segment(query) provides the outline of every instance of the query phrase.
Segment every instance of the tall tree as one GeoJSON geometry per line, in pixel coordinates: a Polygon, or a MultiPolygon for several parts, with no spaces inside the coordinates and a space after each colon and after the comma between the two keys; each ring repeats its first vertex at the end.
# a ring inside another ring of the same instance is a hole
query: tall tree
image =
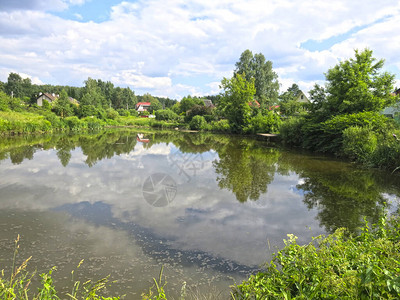
{"type": "Polygon", "coordinates": [[[245,76],[240,74],[236,74],[230,79],[224,78],[222,81],[220,86],[224,91],[221,96],[219,107],[222,115],[228,120],[232,130],[235,132],[241,132],[248,123],[251,115],[251,109],[249,104],[253,99],[256,90],[254,86],[254,78],[250,78],[250,80],[246,80],[245,76]]]}
{"type": "Polygon", "coordinates": [[[355,50],[355,57],[345,61],[341,62],[327,72],[326,77],[327,82],[326,87],[326,98],[321,105],[324,113],[328,115],[347,114],[369,111],[379,112],[385,107],[393,103],[394,97],[390,95],[393,90],[394,79],[394,75],[387,72],[380,72],[384,64],[384,59],[378,60],[372,57],[372,50],[366,49],[362,51],[355,50]]]}
{"type": "Polygon", "coordinates": [[[63,89],[60,94],[60,95],[55,104],[53,109],[57,115],[61,116],[63,118],[72,115],[72,109],[67,92],[63,89]]]}
{"type": "Polygon", "coordinates": [[[6,93],[11,96],[21,98],[23,95],[23,80],[21,76],[19,74],[15,73],[10,73],[6,84],[6,93]]]}
{"type": "Polygon", "coordinates": [[[245,74],[245,78],[249,81],[253,77],[256,91],[255,96],[260,103],[265,106],[275,104],[278,99],[279,83],[277,74],[273,71],[272,66],[272,62],[265,59],[265,56],[261,53],[253,55],[253,53],[249,50],[245,50],[241,55],[239,60],[236,64],[236,68],[233,74],[245,74]]]}
{"type": "Polygon", "coordinates": [[[294,114],[299,112],[301,108],[302,104],[297,101],[296,100],[299,95],[301,91],[298,86],[297,84],[291,84],[293,85],[286,90],[288,91],[286,91],[279,96],[279,100],[280,110],[283,115],[288,116],[294,115],[294,114]]]}

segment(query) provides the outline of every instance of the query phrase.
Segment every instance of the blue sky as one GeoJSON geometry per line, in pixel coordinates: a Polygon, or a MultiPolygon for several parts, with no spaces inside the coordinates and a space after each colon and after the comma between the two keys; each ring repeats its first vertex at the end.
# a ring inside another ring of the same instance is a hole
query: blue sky
{"type": "Polygon", "coordinates": [[[178,99],[187,95],[207,95],[220,93],[219,85],[223,77],[230,77],[242,52],[247,49],[255,53],[263,53],[267,59],[273,61],[273,68],[278,74],[282,92],[293,83],[297,83],[305,93],[316,83],[323,84],[325,72],[340,61],[353,56],[355,49],[371,48],[374,52],[374,57],[386,59],[385,69],[396,75],[396,85],[400,87],[400,2],[396,0],[334,0],[330,1],[298,0],[143,0],[131,1],[109,0],[0,0],[0,80],[5,82],[10,72],[17,72],[23,77],[30,77],[34,83],[81,86],[88,77],[114,82],[115,86],[130,87],[139,95],[149,92],[154,95],[178,99]]]}

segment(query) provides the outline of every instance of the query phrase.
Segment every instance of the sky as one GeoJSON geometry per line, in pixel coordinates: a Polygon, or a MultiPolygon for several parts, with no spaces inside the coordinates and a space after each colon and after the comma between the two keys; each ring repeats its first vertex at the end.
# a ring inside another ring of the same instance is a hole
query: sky
{"type": "Polygon", "coordinates": [[[156,96],[178,99],[188,95],[197,96],[215,95],[221,92],[219,86],[222,79],[231,77],[242,52],[248,49],[254,53],[261,53],[272,62],[274,71],[278,73],[281,93],[295,82],[306,94],[316,83],[324,85],[324,73],[339,62],[354,57],[354,50],[368,48],[374,51],[374,57],[385,60],[384,70],[396,75],[396,86],[400,87],[400,0],[330,0],[146,0],[129,1],[111,0],[0,0],[0,81],[6,82],[10,72],[18,73],[24,78],[28,77],[36,84],[82,86],[88,77],[112,82],[115,86],[130,87],[138,95],[149,93],[156,96]]]}

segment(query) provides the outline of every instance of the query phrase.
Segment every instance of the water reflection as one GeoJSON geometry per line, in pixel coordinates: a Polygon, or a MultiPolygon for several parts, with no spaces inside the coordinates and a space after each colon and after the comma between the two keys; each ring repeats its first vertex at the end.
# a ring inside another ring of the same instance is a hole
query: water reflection
{"type": "MultiPolygon", "coordinates": [[[[112,271],[117,276],[121,267],[121,279],[125,286],[132,286],[131,294],[142,292],[148,279],[154,277],[161,263],[170,266],[171,285],[179,289],[182,280],[207,284],[210,278],[226,287],[232,282],[231,276],[239,280],[257,269],[281,243],[288,233],[298,234],[300,242],[308,242],[311,236],[331,231],[343,225],[355,231],[365,217],[376,221],[388,199],[395,205],[399,197],[399,177],[376,171],[358,169],[353,165],[335,160],[282,150],[255,139],[222,135],[196,134],[167,131],[108,130],[103,132],[78,135],[58,135],[5,138],[0,141],[0,248],[4,247],[5,241],[22,231],[30,250],[46,255],[47,262],[61,260],[63,267],[60,272],[66,275],[68,262],[51,252],[43,241],[48,234],[54,241],[54,249],[68,252],[68,258],[81,257],[82,253],[101,265],[101,271],[93,263],[86,273],[112,271]],[[160,176],[154,174],[167,174],[170,178],[169,188],[174,187],[174,200],[155,207],[143,197],[143,192],[164,192],[155,183],[160,176]],[[138,283],[128,282],[126,278],[139,272],[144,279],[138,283]],[[106,236],[116,236],[101,241],[103,231],[106,236]],[[62,238],[76,234],[79,238],[62,238]]],[[[0,254],[0,261],[7,261],[6,251],[0,254]]]]}

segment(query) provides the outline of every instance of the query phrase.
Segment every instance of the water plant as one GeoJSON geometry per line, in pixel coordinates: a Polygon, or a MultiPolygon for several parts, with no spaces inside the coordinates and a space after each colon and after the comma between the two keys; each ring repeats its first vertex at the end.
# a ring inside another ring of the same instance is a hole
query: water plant
{"type": "MultiPolygon", "coordinates": [[[[47,273],[40,274],[40,285],[36,293],[30,290],[29,288],[37,272],[31,272],[27,271],[27,265],[32,256],[23,261],[21,265],[16,266],[16,262],[19,246],[20,237],[19,234],[14,242],[14,250],[11,273],[9,277],[6,276],[4,270],[1,271],[0,276],[0,300],[13,300],[17,299],[30,300],[54,300],[65,299],[82,300],[117,300],[121,297],[105,297],[100,295],[106,288],[108,281],[108,277],[96,281],[88,280],[83,283],[80,281],[74,281],[73,287],[71,293],[68,293],[60,298],[53,281],[52,273],[58,269],[55,267],[51,268],[47,273]]],[[[82,259],[76,268],[79,268],[83,262],[82,259]]],[[[72,271],[72,278],[73,280],[74,271],[72,271]]]]}

